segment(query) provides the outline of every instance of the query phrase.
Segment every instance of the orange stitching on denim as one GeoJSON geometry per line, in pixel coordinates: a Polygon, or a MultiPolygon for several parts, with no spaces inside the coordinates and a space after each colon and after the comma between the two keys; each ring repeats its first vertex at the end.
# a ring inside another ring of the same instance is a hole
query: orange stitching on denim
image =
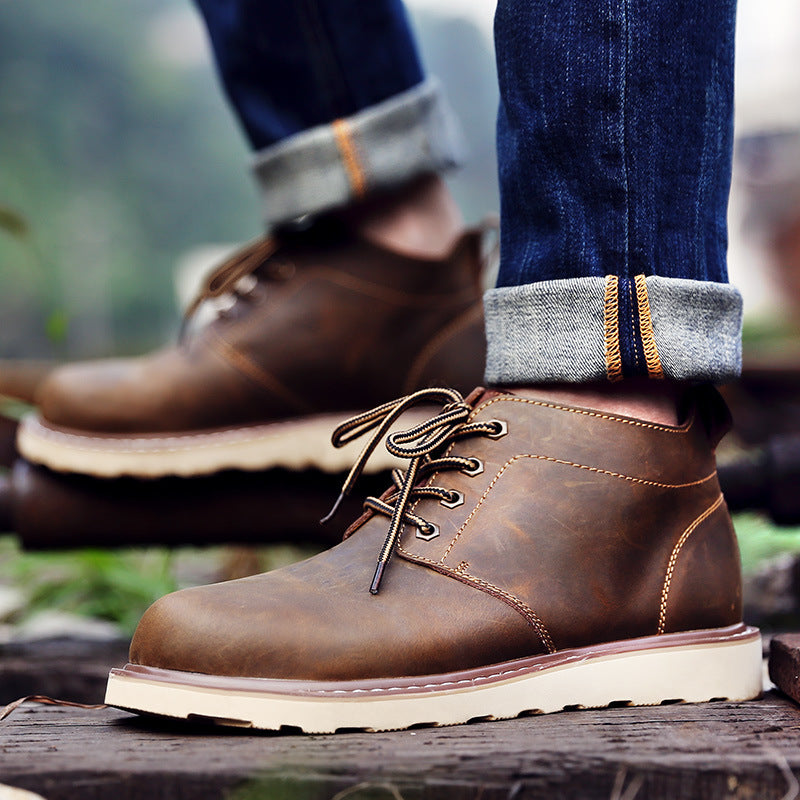
{"type": "Polygon", "coordinates": [[[521,614],[535,630],[548,652],[553,653],[556,649],[546,627],[538,616],[529,605],[516,596],[487,581],[464,571],[458,571],[406,550],[398,544],[397,551],[413,562],[426,563],[441,573],[452,577],[477,588],[484,588],[505,598],[511,606],[521,614]]]}
{"type": "Polygon", "coordinates": [[[513,463],[519,460],[528,458],[567,466],[597,474],[604,475],[627,481],[634,484],[659,488],[672,489],[690,488],[707,482],[716,476],[716,469],[706,476],[692,482],[672,484],[648,480],[578,463],[547,456],[534,454],[521,454],[512,457],[505,463],[494,477],[475,506],[456,532],[441,558],[441,563],[443,563],[467,526],[487,498],[489,493],[502,475],[513,463]]]}
{"type": "Polygon", "coordinates": [[[664,379],[664,374],[658,351],[653,328],[648,294],[645,275],[636,275],[635,280],[637,304],[639,317],[639,326],[642,344],[645,356],[648,376],[653,379],[664,379]]]}
{"type": "Polygon", "coordinates": [[[658,627],[657,632],[659,635],[665,633],[667,604],[676,562],[679,554],[685,543],[698,526],[720,507],[724,500],[723,495],[720,495],[715,502],[690,524],[690,525],[683,533],[674,548],[669,561],[661,598],[658,627]]]}
{"type": "Polygon", "coordinates": [[[622,360],[619,336],[619,316],[618,278],[614,275],[608,275],[606,278],[604,304],[605,358],[607,379],[613,383],[623,378],[622,368],[622,360]]]}
{"type": "Polygon", "coordinates": [[[601,419],[608,421],[669,433],[687,433],[694,421],[694,414],[681,426],[674,427],[664,426],[592,411],[564,406],[554,403],[512,396],[495,397],[476,407],[470,416],[470,420],[474,419],[478,412],[497,402],[520,402],[553,409],[601,419]]]}
{"type": "Polygon", "coordinates": [[[366,194],[366,180],[356,148],[347,122],[343,119],[333,120],[332,127],[336,143],[344,163],[351,188],[355,197],[360,198],[366,194]]]}

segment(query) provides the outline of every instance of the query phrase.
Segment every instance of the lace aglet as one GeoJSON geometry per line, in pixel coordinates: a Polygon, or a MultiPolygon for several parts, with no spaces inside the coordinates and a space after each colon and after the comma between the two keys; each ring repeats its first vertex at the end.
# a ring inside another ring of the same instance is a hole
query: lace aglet
{"type": "Polygon", "coordinates": [[[330,511],[326,515],[320,519],[320,524],[324,525],[328,522],[334,517],[338,510],[345,496],[344,492],[340,492],[330,511]]]}
{"type": "Polygon", "coordinates": [[[384,570],[386,565],[385,561],[379,561],[377,564],[373,579],[369,590],[372,595],[378,594],[379,588],[384,570]]]}

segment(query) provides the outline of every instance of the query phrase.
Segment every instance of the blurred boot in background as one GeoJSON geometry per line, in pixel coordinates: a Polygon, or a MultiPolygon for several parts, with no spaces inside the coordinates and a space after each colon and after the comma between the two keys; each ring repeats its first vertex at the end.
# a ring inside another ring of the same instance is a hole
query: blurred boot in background
{"type": "Polygon", "coordinates": [[[335,472],[349,464],[353,454],[339,455],[326,443],[331,423],[349,413],[434,382],[466,390],[481,380],[485,350],[480,299],[481,231],[462,232],[460,216],[439,175],[457,163],[460,149],[452,120],[436,83],[424,77],[402,5],[391,0],[364,5],[356,2],[238,3],[198,2],[206,21],[223,83],[255,152],[253,169],[263,197],[268,235],[235,254],[215,272],[188,311],[182,342],[148,357],[73,365],[56,372],[37,393],[40,416],[23,424],[18,443],[25,457],[55,469],[104,476],[198,475],[231,468],[312,467],[335,472]],[[224,304],[212,322],[199,330],[190,323],[194,311],[209,298],[224,304]]]}

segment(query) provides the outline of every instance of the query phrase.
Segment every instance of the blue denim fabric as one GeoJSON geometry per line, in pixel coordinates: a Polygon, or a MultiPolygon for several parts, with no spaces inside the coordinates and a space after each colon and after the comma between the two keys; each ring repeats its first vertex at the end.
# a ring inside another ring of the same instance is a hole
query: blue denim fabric
{"type": "Polygon", "coordinates": [[[494,24],[501,97],[498,131],[502,218],[501,263],[497,286],[513,286],[541,281],[615,274],[626,279],[639,274],[725,283],[726,279],[726,214],[731,168],[735,0],[605,0],[500,0],[494,24]]]}
{"type": "MultiPolygon", "coordinates": [[[[726,282],[726,216],[731,164],[735,0],[592,0],[499,0],[495,25],[501,104],[497,123],[501,194],[501,260],[497,288],[487,295],[487,379],[493,383],[616,380],[635,375],[682,380],[726,380],[740,369],[741,300],[726,282]]],[[[255,165],[269,225],[334,208],[422,173],[446,169],[457,160],[455,140],[444,104],[432,82],[425,82],[401,0],[196,0],[205,16],[224,85],[257,153],[255,165]]]]}
{"type": "Polygon", "coordinates": [[[424,76],[404,7],[398,0],[195,0],[205,19],[223,85],[254,149],[261,149],[308,129],[353,114],[403,92],[420,83],[424,76]]]}

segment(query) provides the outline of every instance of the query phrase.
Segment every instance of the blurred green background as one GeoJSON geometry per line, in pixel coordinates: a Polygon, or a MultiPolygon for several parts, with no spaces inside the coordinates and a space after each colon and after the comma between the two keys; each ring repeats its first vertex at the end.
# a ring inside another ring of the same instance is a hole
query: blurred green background
{"type": "MultiPolygon", "coordinates": [[[[189,0],[86,0],[59,4],[50,0],[0,1],[0,357],[33,356],[80,357],[143,351],[162,342],[177,329],[172,274],[178,257],[199,244],[247,240],[260,232],[259,205],[248,172],[249,152],[219,88],[197,13],[189,0]]],[[[471,221],[498,207],[492,137],[497,94],[491,45],[475,24],[422,10],[414,16],[430,69],[441,77],[461,118],[471,157],[468,166],[452,179],[455,192],[471,221]]]]}

